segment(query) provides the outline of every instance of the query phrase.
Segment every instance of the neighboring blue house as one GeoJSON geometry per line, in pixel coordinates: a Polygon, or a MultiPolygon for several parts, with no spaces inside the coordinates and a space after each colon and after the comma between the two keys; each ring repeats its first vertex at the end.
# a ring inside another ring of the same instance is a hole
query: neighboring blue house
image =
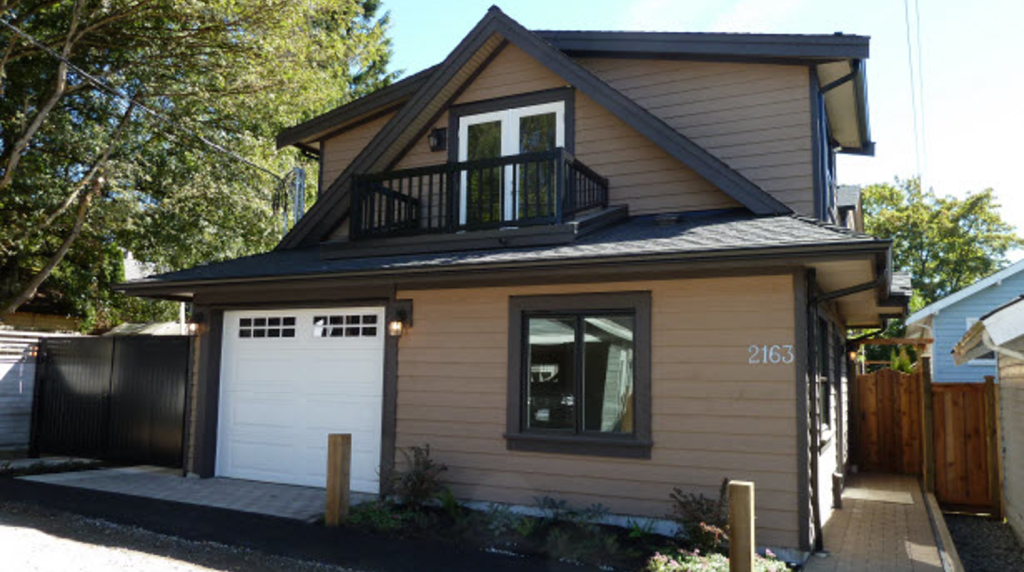
{"type": "Polygon", "coordinates": [[[996,361],[991,352],[958,367],[954,363],[951,352],[973,323],[986,314],[1024,294],[1024,259],[972,285],[931,304],[907,317],[907,336],[930,338],[935,340],[930,352],[932,356],[932,378],[934,382],[983,382],[985,376],[996,376],[996,361]]]}

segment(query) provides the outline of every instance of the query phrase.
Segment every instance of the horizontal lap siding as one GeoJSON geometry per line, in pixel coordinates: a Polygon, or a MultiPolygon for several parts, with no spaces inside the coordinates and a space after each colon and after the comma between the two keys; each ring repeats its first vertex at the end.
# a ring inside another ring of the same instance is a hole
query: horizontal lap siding
{"type": "Polygon", "coordinates": [[[798,212],[813,216],[813,184],[808,70],[803,66],[656,60],[582,58],[577,61],[615,88],[619,90],[798,212]]]}
{"type": "Polygon", "coordinates": [[[535,497],[547,495],[580,504],[601,502],[617,513],[663,517],[672,509],[667,496],[674,486],[714,496],[723,477],[753,480],[757,485],[759,541],[770,546],[797,546],[797,512],[795,370],[792,365],[756,366],[747,364],[748,345],[794,343],[793,281],[788,276],[576,285],[398,292],[398,297],[413,299],[416,324],[400,339],[397,444],[401,448],[429,443],[436,458],[450,467],[445,477],[460,498],[532,505],[535,497]],[[509,296],[647,290],[652,291],[653,450],[651,460],[623,459],[508,451],[505,446],[509,296]],[[769,307],[776,320],[758,324],[749,317],[769,307]]]}
{"type": "MultiPolygon", "coordinates": [[[[583,94],[577,92],[575,100],[575,155],[584,163],[609,180],[610,203],[617,205],[629,205],[631,214],[647,214],[736,207],[741,206],[685,165],[667,154],[634,129],[583,94]]],[[[454,102],[459,104],[567,86],[566,81],[513,45],[509,45],[492,61],[454,102]]],[[[426,137],[420,137],[396,165],[400,169],[437,165],[448,160],[445,152],[430,152],[426,137]]],[[[448,113],[443,113],[433,127],[448,127],[448,113]]]]}
{"type": "Polygon", "coordinates": [[[1024,540],[1024,362],[1000,355],[999,374],[999,396],[1003,462],[1003,480],[1006,516],[1020,539],[1024,540]]]}
{"type": "Polygon", "coordinates": [[[351,162],[394,115],[394,113],[389,113],[385,115],[342,133],[323,142],[323,171],[322,179],[324,187],[321,192],[325,191],[348,166],[351,162]]]}

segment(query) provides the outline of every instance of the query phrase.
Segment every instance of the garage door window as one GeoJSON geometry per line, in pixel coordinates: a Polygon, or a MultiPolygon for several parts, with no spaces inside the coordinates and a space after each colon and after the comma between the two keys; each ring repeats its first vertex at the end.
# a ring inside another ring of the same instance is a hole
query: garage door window
{"type": "Polygon", "coordinates": [[[318,315],[313,318],[313,336],[317,338],[334,337],[376,337],[378,333],[378,316],[374,314],[349,314],[339,315],[318,315]]]}
{"type": "Polygon", "coordinates": [[[292,316],[281,317],[280,315],[273,317],[248,317],[239,319],[239,338],[295,338],[295,332],[296,318],[292,316]]]}

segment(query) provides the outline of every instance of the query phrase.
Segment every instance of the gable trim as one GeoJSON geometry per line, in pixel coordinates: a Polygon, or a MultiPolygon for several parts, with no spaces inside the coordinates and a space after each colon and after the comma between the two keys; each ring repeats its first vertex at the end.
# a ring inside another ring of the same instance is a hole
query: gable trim
{"type": "Polygon", "coordinates": [[[375,136],[306,214],[279,243],[277,249],[290,248],[317,241],[334,226],[330,219],[340,221],[347,210],[350,199],[347,186],[353,174],[366,172],[373,167],[422,114],[439,93],[486,43],[495,34],[512,43],[644,136],[709,182],[757,215],[790,214],[792,210],[745,177],[649,112],[504,14],[499,8],[493,6],[484,17],[435,70],[421,88],[375,136]]]}
{"type": "Polygon", "coordinates": [[[929,305],[909,316],[906,321],[908,325],[919,322],[925,318],[939,313],[939,311],[994,285],[1024,270],[1024,260],[1021,260],[967,287],[929,305]]]}

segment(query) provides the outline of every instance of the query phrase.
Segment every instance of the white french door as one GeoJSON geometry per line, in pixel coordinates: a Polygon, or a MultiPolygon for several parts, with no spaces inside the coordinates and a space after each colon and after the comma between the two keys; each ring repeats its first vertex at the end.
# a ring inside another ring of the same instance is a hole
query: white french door
{"type": "MultiPolygon", "coordinates": [[[[565,145],[564,101],[554,102],[461,117],[459,121],[458,156],[460,162],[494,158],[552,150],[565,145]]],[[[511,189],[523,187],[514,183],[519,174],[519,168],[502,167],[496,170],[491,177],[478,172],[475,177],[465,171],[461,172],[459,225],[515,220],[520,217],[519,202],[511,189]]]]}

